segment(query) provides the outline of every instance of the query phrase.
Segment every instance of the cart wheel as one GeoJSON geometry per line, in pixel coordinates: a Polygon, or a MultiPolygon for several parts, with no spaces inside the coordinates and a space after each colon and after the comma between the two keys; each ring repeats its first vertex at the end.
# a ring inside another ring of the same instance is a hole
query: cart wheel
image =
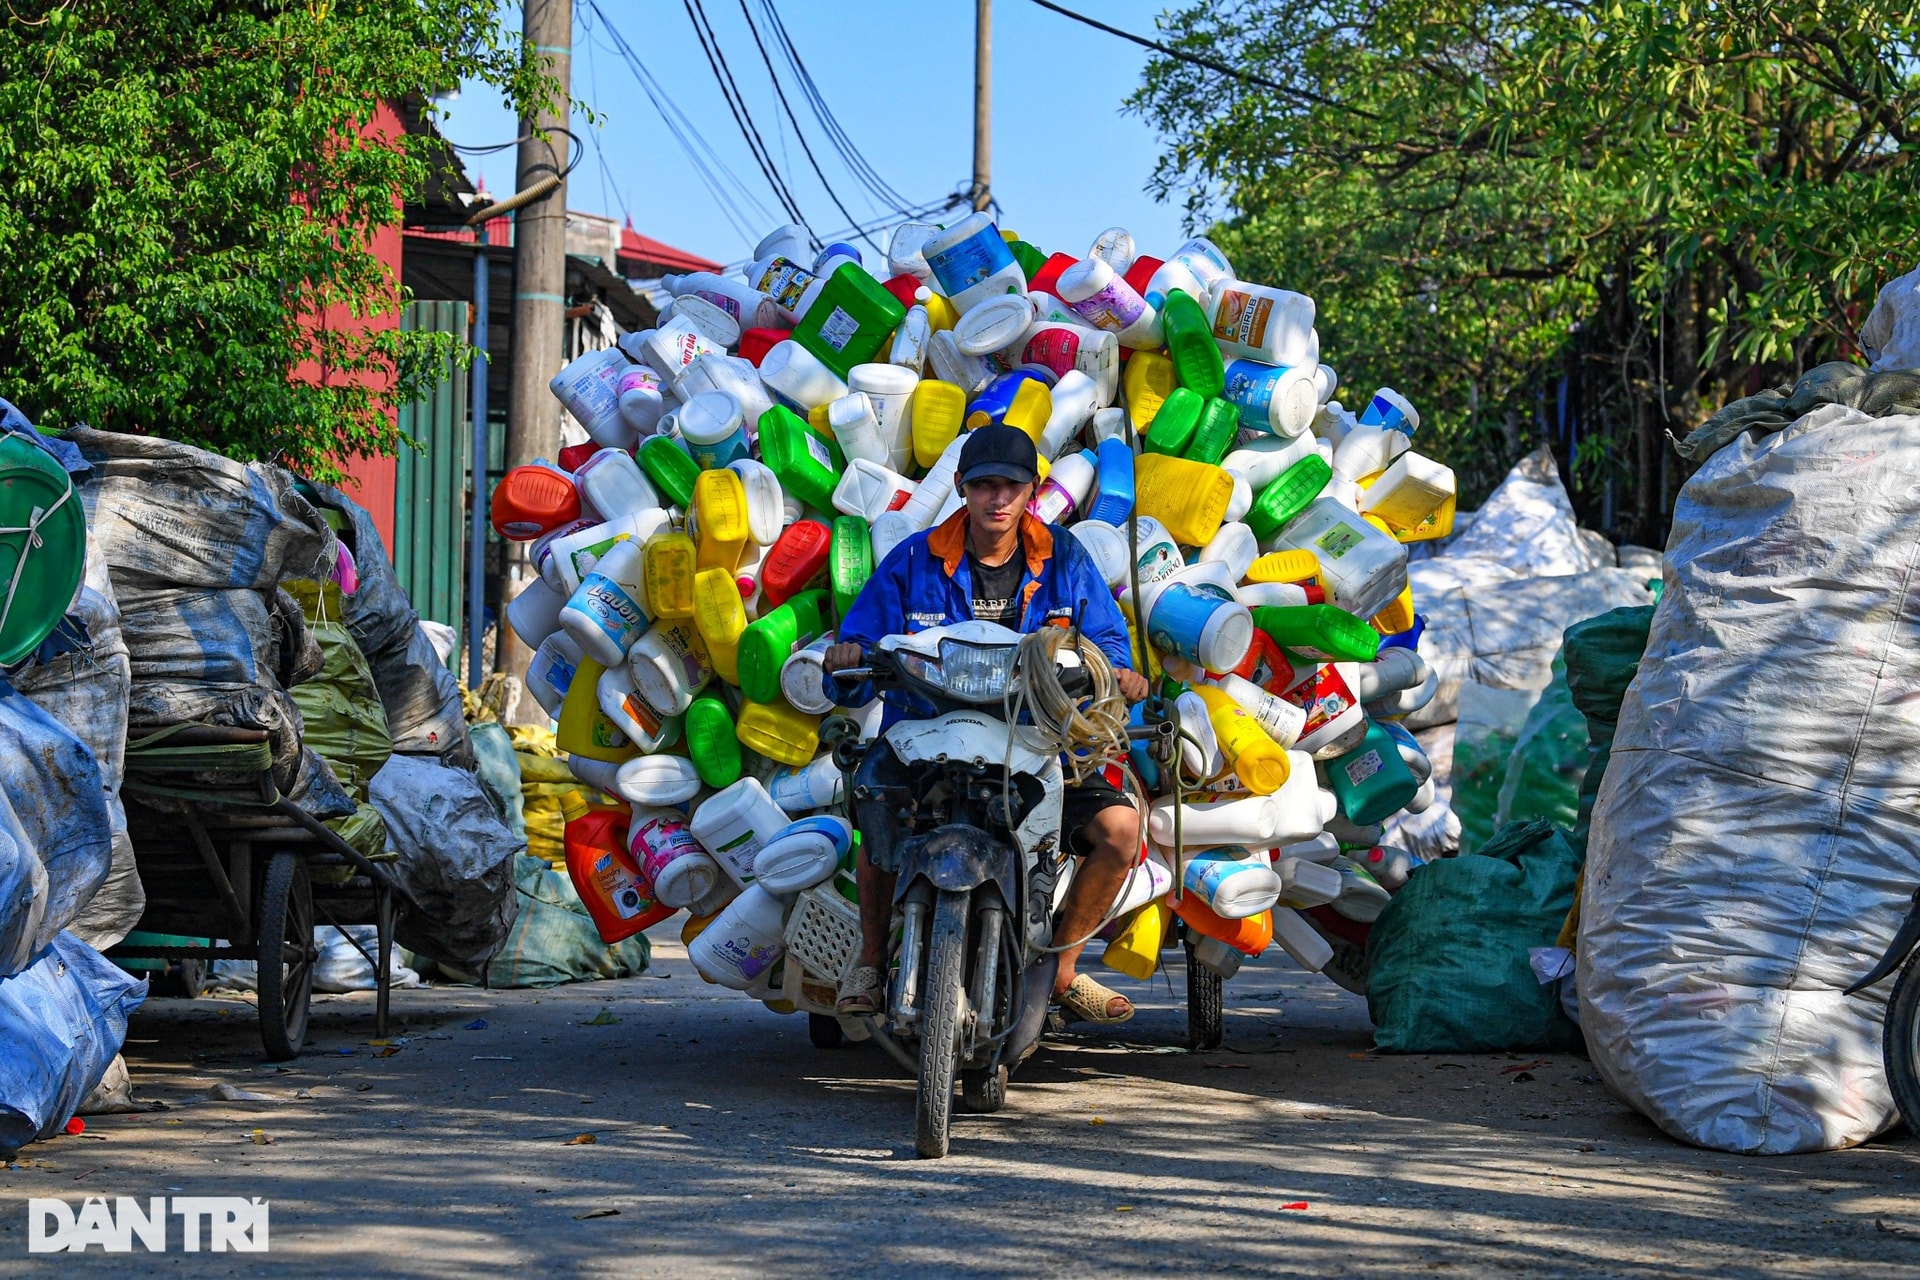
{"type": "Polygon", "coordinates": [[[844,1032],[836,1016],[809,1012],[808,1017],[808,1031],[810,1041],[815,1048],[825,1050],[838,1049],[844,1042],[844,1032]]]}
{"type": "Polygon", "coordinates": [[[268,1060],[279,1061],[297,1057],[307,1028],[315,956],[313,907],[305,865],[294,853],[274,853],[267,865],[258,913],[258,1005],[262,1039],[268,1060]]]}
{"type": "Polygon", "coordinates": [[[1223,1031],[1223,981],[1219,974],[1196,960],[1194,943],[1189,939],[1185,946],[1187,982],[1188,1042],[1191,1051],[1202,1052],[1217,1049],[1221,1043],[1223,1031]]]}

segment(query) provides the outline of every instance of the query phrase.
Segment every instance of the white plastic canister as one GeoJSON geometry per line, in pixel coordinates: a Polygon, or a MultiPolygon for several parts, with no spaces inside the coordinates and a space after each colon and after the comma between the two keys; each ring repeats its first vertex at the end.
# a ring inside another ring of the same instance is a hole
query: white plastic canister
{"type": "Polygon", "coordinates": [[[694,835],[736,881],[744,885],[754,879],[754,857],[763,846],[791,822],[790,817],[772,800],[759,779],[748,775],[710,797],[696,809],[691,826],[694,835]]]}

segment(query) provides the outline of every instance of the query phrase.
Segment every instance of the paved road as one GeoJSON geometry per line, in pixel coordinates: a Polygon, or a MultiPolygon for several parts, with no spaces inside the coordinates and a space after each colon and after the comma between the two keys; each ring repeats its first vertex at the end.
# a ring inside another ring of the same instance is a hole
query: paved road
{"type": "Polygon", "coordinates": [[[151,1001],[133,1022],[127,1053],[141,1096],[170,1102],[167,1112],[95,1118],[86,1134],[37,1145],[0,1179],[0,1274],[474,1276],[506,1273],[627,1276],[1239,1274],[1508,1274],[1912,1276],[1920,1266],[1920,1144],[1903,1135],[1853,1152],[1767,1161],[1681,1148],[1610,1098],[1579,1056],[1373,1056],[1362,1002],[1275,959],[1249,965],[1228,987],[1227,1048],[1204,1056],[1183,1053],[1184,1008],[1163,979],[1150,993],[1131,983],[1143,1013],[1119,1032],[1054,1042],[1029,1064],[1002,1115],[958,1118],[951,1157],[934,1163],[912,1157],[912,1087],[876,1049],[814,1050],[803,1023],[697,981],[675,940],[657,943],[654,976],[539,993],[441,988],[395,995],[405,1025],[387,1046],[372,1045],[370,996],[320,998],[307,1056],[279,1069],[259,1063],[249,1004],[237,1000],[151,1001]],[[271,1256],[179,1252],[160,1257],[24,1257],[26,1196],[262,1195],[272,1202],[271,1256]],[[218,1081],[271,1096],[253,1104],[204,1100],[218,1081]]]}

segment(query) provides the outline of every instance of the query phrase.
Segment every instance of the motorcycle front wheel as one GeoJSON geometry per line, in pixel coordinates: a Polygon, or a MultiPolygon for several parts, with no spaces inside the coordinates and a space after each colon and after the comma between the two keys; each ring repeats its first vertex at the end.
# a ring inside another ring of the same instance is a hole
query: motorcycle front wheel
{"type": "Polygon", "coordinates": [[[920,1058],[916,1097],[916,1152],[924,1158],[942,1158],[948,1153],[957,1059],[957,1038],[968,946],[969,893],[942,890],[936,903],[928,945],[920,1031],[920,1058]]]}
{"type": "Polygon", "coordinates": [[[1890,1090],[1901,1117],[1911,1131],[1920,1134],[1920,957],[1906,963],[1894,987],[1888,1005],[1883,1034],[1883,1050],[1890,1090]]]}

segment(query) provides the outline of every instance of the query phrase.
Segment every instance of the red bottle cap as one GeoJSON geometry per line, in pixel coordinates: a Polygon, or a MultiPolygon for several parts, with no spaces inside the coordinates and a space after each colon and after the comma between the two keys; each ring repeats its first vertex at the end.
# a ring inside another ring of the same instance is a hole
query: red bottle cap
{"type": "Polygon", "coordinates": [[[916,295],[923,283],[915,276],[909,273],[903,273],[882,282],[882,286],[905,308],[910,308],[916,304],[916,295]]]}
{"type": "Polygon", "coordinates": [[[589,441],[580,444],[562,447],[558,455],[558,466],[569,472],[575,472],[590,459],[602,447],[595,442],[589,441]]]}
{"type": "Polygon", "coordinates": [[[1041,291],[1057,296],[1057,283],[1060,275],[1078,261],[1073,255],[1062,253],[1054,253],[1048,257],[1040,269],[1029,282],[1029,291],[1041,291]]]}

